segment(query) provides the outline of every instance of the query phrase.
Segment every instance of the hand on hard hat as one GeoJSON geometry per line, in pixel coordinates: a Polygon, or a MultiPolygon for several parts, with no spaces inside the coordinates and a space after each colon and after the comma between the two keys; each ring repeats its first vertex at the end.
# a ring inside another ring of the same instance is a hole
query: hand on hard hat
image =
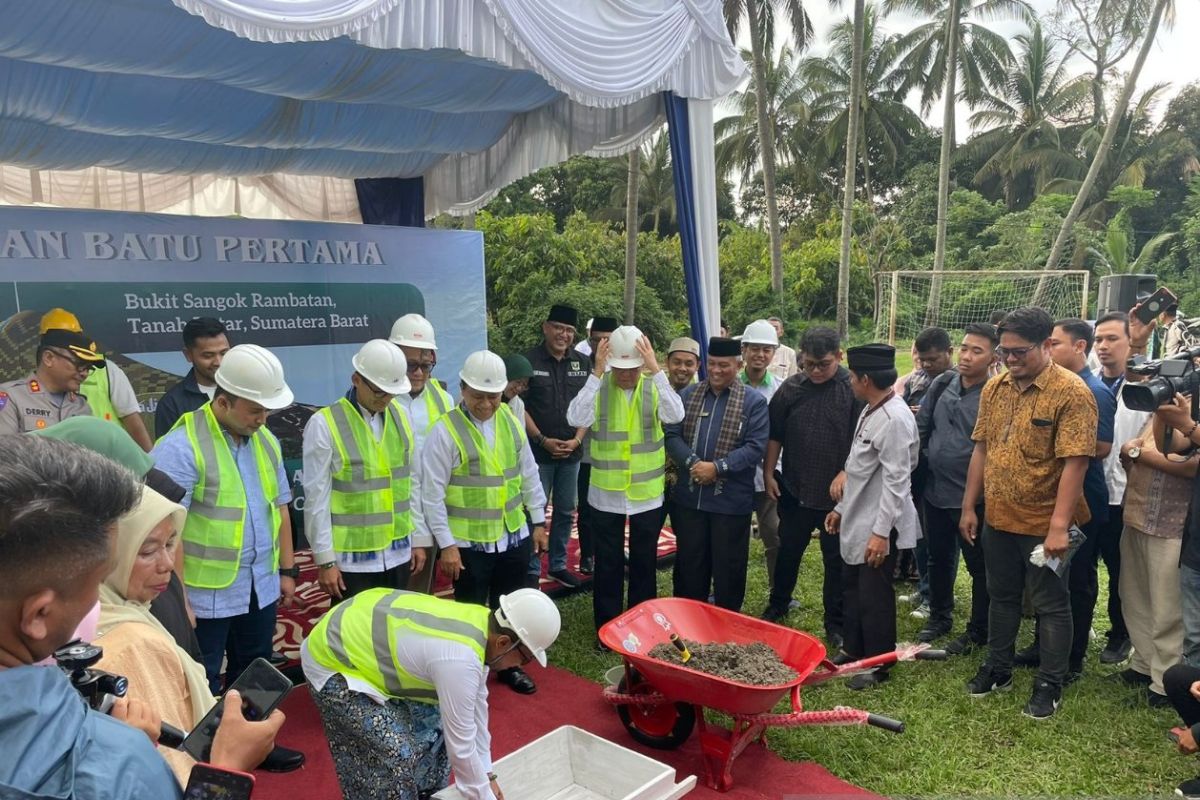
{"type": "Polygon", "coordinates": [[[648,337],[644,335],[638,340],[636,346],[637,350],[642,357],[644,364],[644,368],[649,374],[654,375],[661,371],[661,368],[657,361],[656,355],[652,345],[648,337]]]}
{"type": "Polygon", "coordinates": [[[594,364],[594,368],[593,372],[596,377],[603,378],[611,353],[611,345],[606,337],[599,342],[593,356],[594,364]]]}
{"type": "Polygon", "coordinates": [[[393,325],[389,339],[395,345],[431,350],[437,350],[433,327],[429,321],[419,314],[411,313],[399,318],[393,325]]]}
{"type": "Polygon", "coordinates": [[[515,633],[541,666],[546,666],[546,651],[557,639],[561,629],[561,616],[554,602],[540,590],[525,588],[501,596],[499,600],[500,607],[495,613],[497,623],[515,633]]]}
{"type": "Polygon", "coordinates": [[[257,403],[269,410],[280,410],[292,404],[294,396],[284,379],[283,368],[277,357],[267,349],[253,344],[242,344],[229,349],[215,375],[217,385],[235,396],[257,403]]]}
{"type": "Polygon", "coordinates": [[[357,372],[380,390],[392,395],[408,394],[411,388],[407,375],[407,361],[402,351],[388,340],[380,339],[373,339],[364,344],[352,359],[352,364],[357,372]]]}
{"type": "Polygon", "coordinates": [[[458,376],[470,387],[478,391],[488,393],[501,393],[507,385],[507,375],[505,366],[502,358],[494,353],[485,350],[475,352],[468,356],[458,376]]]}
{"type": "Polygon", "coordinates": [[[644,359],[637,345],[642,337],[642,332],[634,326],[619,326],[611,335],[609,339],[610,351],[610,363],[613,368],[626,369],[643,367],[644,359]]]}

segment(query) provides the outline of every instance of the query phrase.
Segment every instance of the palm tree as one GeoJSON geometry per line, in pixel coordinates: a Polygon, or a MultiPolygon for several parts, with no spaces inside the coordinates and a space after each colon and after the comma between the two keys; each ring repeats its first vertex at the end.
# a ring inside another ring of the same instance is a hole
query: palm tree
{"type": "Polygon", "coordinates": [[[909,78],[908,72],[901,64],[903,53],[900,35],[882,35],[878,27],[879,13],[877,5],[864,5],[860,86],[855,93],[851,88],[855,22],[848,18],[831,29],[829,54],[823,57],[810,57],[801,63],[800,74],[813,85],[815,93],[810,111],[813,124],[820,130],[823,153],[830,161],[845,143],[849,142],[850,111],[857,110],[859,117],[858,133],[850,150],[862,162],[865,198],[869,206],[873,199],[870,177],[870,154],[875,153],[894,166],[900,152],[923,127],[919,115],[904,102],[904,88],[909,78]],[[850,101],[852,95],[860,98],[856,104],[850,101]]]}
{"type": "Polygon", "coordinates": [[[1089,247],[1088,251],[1109,274],[1137,274],[1149,267],[1161,249],[1179,235],[1179,231],[1163,231],[1146,241],[1135,258],[1130,259],[1130,238],[1129,233],[1132,226],[1127,211],[1122,210],[1108,224],[1105,237],[1100,248],[1089,247]]]}
{"type": "Polygon", "coordinates": [[[1056,269],[1060,267],[1060,261],[1067,241],[1084,207],[1089,201],[1100,174],[1103,169],[1119,128],[1127,110],[1140,73],[1156,37],[1159,26],[1164,14],[1169,14],[1169,18],[1173,18],[1174,0],[1156,0],[1153,10],[1147,23],[1143,41],[1117,102],[1106,124],[1103,136],[1093,156],[1091,164],[1059,231],[1046,262],[1046,269],[1056,269]]]}
{"type": "Polygon", "coordinates": [[[984,93],[978,102],[980,109],[968,119],[973,129],[982,130],[959,149],[959,157],[983,162],[973,179],[981,187],[998,186],[1010,210],[1022,208],[1036,196],[1050,180],[1071,173],[1076,162],[1064,149],[1058,124],[1080,122],[1078,115],[1086,109],[1090,88],[1087,76],[1071,75],[1068,63],[1069,53],[1059,56],[1053,44],[1044,34],[1040,25],[1034,22],[1028,32],[1015,36],[1020,51],[1002,87],[998,91],[984,93]]]}
{"type": "Polygon", "coordinates": [[[910,73],[910,80],[920,83],[922,112],[928,114],[938,96],[943,99],[943,125],[939,161],[938,206],[935,224],[935,248],[932,279],[925,325],[936,325],[941,285],[939,273],[945,268],[946,222],[948,209],[950,164],[955,137],[955,116],[958,76],[963,78],[961,97],[972,108],[985,92],[1001,85],[1013,60],[1007,39],[983,25],[970,21],[969,17],[994,19],[1027,15],[1030,8],[1021,0],[885,0],[885,10],[923,14],[932,18],[903,36],[902,47],[909,48],[903,63],[910,73]]]}
{"type": "Polygon", "coordinates": [[[643,145],[639,156],[638,205],[641,210],[636,226],[640,230],[649,221],[651,230],[658,236],[663,236],[662,226],[671,224],[675,217],[675,200],[673,174],[670,157],[669,138],[661,133],[654,141],[643,145]]]}
{"type": "Polygon", "coordinates": [[[766,105],[765,49],[769,50],[774,41],[775,15],[777,7],[785,13],[790,21],[794,40],[799,48],[805,47],[812,37],[812,24],[800,0],[723,0],[723,12],[731,37],[736,40],[743,16],[748,23],[752,52],[751,64],[757,105],[756,114],[768,218],[767,223],[771,246],[771,277],[773,289],[780,294],[783,288],[783,273],[781,239],[775,191],[775,161],[774,136],[766,105]]]}

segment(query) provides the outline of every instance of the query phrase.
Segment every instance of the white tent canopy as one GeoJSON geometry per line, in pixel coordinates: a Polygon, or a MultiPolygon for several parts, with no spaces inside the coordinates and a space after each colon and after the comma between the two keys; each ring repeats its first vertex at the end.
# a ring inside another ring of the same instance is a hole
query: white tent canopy
{"type": "MultiPolygon", "coordinates": [[[[158,197],[155,209],[176,205],[217,176],[425,177],[426,212],[473,210],[511,181],[577,153],[621,154],[663,124],[661,91],[704,102],[727,94],[743,76],[744,66],[725,29],[718,0],[285,0],[18,0],[5,4],[0,31],[0,72],[6,79],[0,103],[0,164],[44,170],[109,169],[60,181],[54,203],[94,207],[98,198],[158,197]],[[188,176],[189,184],[152,176],[188,176]],[[65,192],[71,182],[80,187],[76,198],[65,192]],[[132,181],[119,171],[146,174],[132,181]]],[[[9,202],[45,201],[47,176],[4,172],[2,197],[9,202]]],[[[323,187],[326,200],[309,211],[353,199],[352,192],[323,187]]]]}

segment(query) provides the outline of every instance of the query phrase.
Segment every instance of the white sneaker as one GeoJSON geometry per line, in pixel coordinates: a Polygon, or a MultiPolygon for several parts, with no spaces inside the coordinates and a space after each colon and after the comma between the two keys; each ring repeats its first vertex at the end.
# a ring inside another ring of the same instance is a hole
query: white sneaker
{"type": "Polygon", "coordinates": [[[930,613],[930,609],[928,603],[922,602],[917,608],[910,612],[910,617],[921,619],[927,619],[930,613]]]}
{"type": "Polygon", "coordinates": [[[922,598],[919,592],[915,592],[899,595],[898,600],[904,603],[915,605],[922,602],[922,598]]]}

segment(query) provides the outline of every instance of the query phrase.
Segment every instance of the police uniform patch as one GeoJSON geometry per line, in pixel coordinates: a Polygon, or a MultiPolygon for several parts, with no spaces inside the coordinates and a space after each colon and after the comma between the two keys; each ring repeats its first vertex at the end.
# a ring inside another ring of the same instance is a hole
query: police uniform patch
{"type": "Polygon", "coordinates": [[[574,361],[571,361],[571,369],[574,370],[579,370],[580,368],[580,362],[576,360],[572,360],[574,361]]]}
{"type": "Polygon", "coordinates": [[[43,419],[38,419],[36,422],[36,427],[39,429],[43,429],[47,427],[47,422],[43,419]]]}
{"type": "Polygon", "coordinates": [[[29,390],[36,393],[40,391],[40,386],[37,380],[30,380],[28,384],[29,390]]]}
{"type": "Polygon", "coordinates": [[[0,392],[0,410],[6,407],[9,401],[9,395],[5,392],[0,392]]]}

